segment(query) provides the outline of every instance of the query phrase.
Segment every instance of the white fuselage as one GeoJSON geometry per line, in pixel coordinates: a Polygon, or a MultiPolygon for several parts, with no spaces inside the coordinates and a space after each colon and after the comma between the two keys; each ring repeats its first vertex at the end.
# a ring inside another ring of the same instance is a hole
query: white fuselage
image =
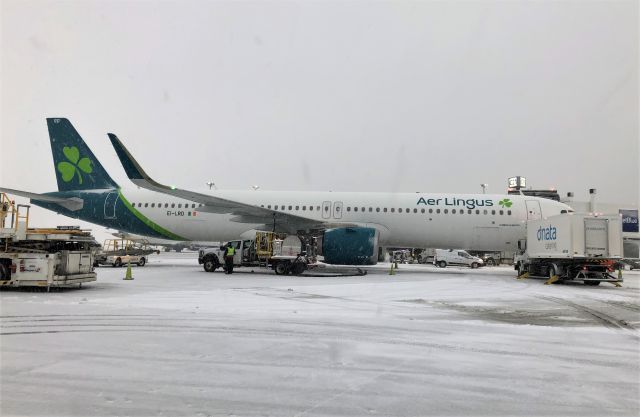
{"type": "MultiPolygon", "coordinates": [[[[516,250],[518,239],[526,238],[526,221],[559,214],[564,210],[572,210],[567,205],[551,200],[520,195],[395,193],[299,192],[262,191],[211,191],[214,196],[270,209],[332,224],[349,224],[376,228],[380,233],[381,246],[413,247],[463,248],[477,250],[516,250]]],[[[211,213],[196,203],[145,190],[122,190],[123,194],[136,210],[158,225],[188,240],[224,241],[248,236],[258,228],[265,229],[264,224],[251,224],[232,221],[235,215],[211,213]]]]}

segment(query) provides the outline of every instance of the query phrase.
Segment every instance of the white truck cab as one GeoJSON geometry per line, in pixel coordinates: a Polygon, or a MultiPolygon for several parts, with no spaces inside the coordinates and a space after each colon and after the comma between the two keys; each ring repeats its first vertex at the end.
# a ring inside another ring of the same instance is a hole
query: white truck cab
{"type": "Polygon", "coordinates": [[[484,262],[481,258],[473,256],[464,250],[458,249],[436,249],[434,259],[434,264],[439,267],[444,268],[449,265],[460,265],[467,266],[474,269],[484,265],[484,262]]]}

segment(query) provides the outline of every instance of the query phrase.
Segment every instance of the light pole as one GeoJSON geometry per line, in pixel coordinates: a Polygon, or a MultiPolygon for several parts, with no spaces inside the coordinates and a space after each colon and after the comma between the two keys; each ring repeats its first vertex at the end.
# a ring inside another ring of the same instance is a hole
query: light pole
{"type": "Polygon", "coordinates": [[[206,182],[206,185],[208,185],[210,190],[211,190],[213,186],[214,189],[218,189],[217,188],[214,182],[212,181],[214,180],[209,180],[211,181],[206,182]]]}

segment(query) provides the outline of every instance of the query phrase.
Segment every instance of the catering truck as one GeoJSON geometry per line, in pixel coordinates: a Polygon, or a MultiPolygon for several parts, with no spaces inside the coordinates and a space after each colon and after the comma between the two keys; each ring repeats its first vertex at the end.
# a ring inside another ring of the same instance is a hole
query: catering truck
{"type": "Polygon", "coordinates": [[[82,230],[77,226],[59,226],[55,228],[28,228],[30,205],[16,205],[5,193],[0,193],[0,287],[44,287],[48,290],[53,287],[82,286],[82,283],[96,281],[97,276],[93,266],[95,251],[98,244],[88,230],[82,230]]]}
{"type": "Polygon", "coordinates": [[[621,273],[615,275],[614,271],[620,267],[619,261],[623,258],[622,228],[621,219],[618,215],[601,215],[569,213],[527,222],[527,238],[518,242],[519,251],[516,256],[514,265],[520,278],[527,275],[548,277],[547,283],[558,281],[582,281],[587,285],[598,285],[602,282],[610,282],[616,284],[623,281],[621,273]]]}

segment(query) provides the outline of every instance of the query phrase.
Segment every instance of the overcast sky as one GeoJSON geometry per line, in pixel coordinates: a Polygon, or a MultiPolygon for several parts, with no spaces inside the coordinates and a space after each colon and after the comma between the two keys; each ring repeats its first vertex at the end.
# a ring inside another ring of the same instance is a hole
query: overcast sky
{"type": "MultiPolygon", "coordinates": [[[[490,192],[504,192],[508,176],[523,175],[534,188],[557,187],[562,194],[574,190],[577,200],[586,200],[588,188],[597,188],[599,200],[638,205],[640,183],[638,119],[638,1],[564,2],[560,1],[386,2],[286,2],[2,1],[1,146],[0,185],[39,192],[57,190],[45,117],[68,117],[115,180],[125,187],[130,186],[105,133],[116,133],[152,177],[162,182],[203,192],[210,178],[221,188],[248,188],[256,183],[263,189],[285,190],[481,192],[480,183],[488,183],[490,192]]],[[[38,211],[38,224],[64,221],[38,211]]]]}

